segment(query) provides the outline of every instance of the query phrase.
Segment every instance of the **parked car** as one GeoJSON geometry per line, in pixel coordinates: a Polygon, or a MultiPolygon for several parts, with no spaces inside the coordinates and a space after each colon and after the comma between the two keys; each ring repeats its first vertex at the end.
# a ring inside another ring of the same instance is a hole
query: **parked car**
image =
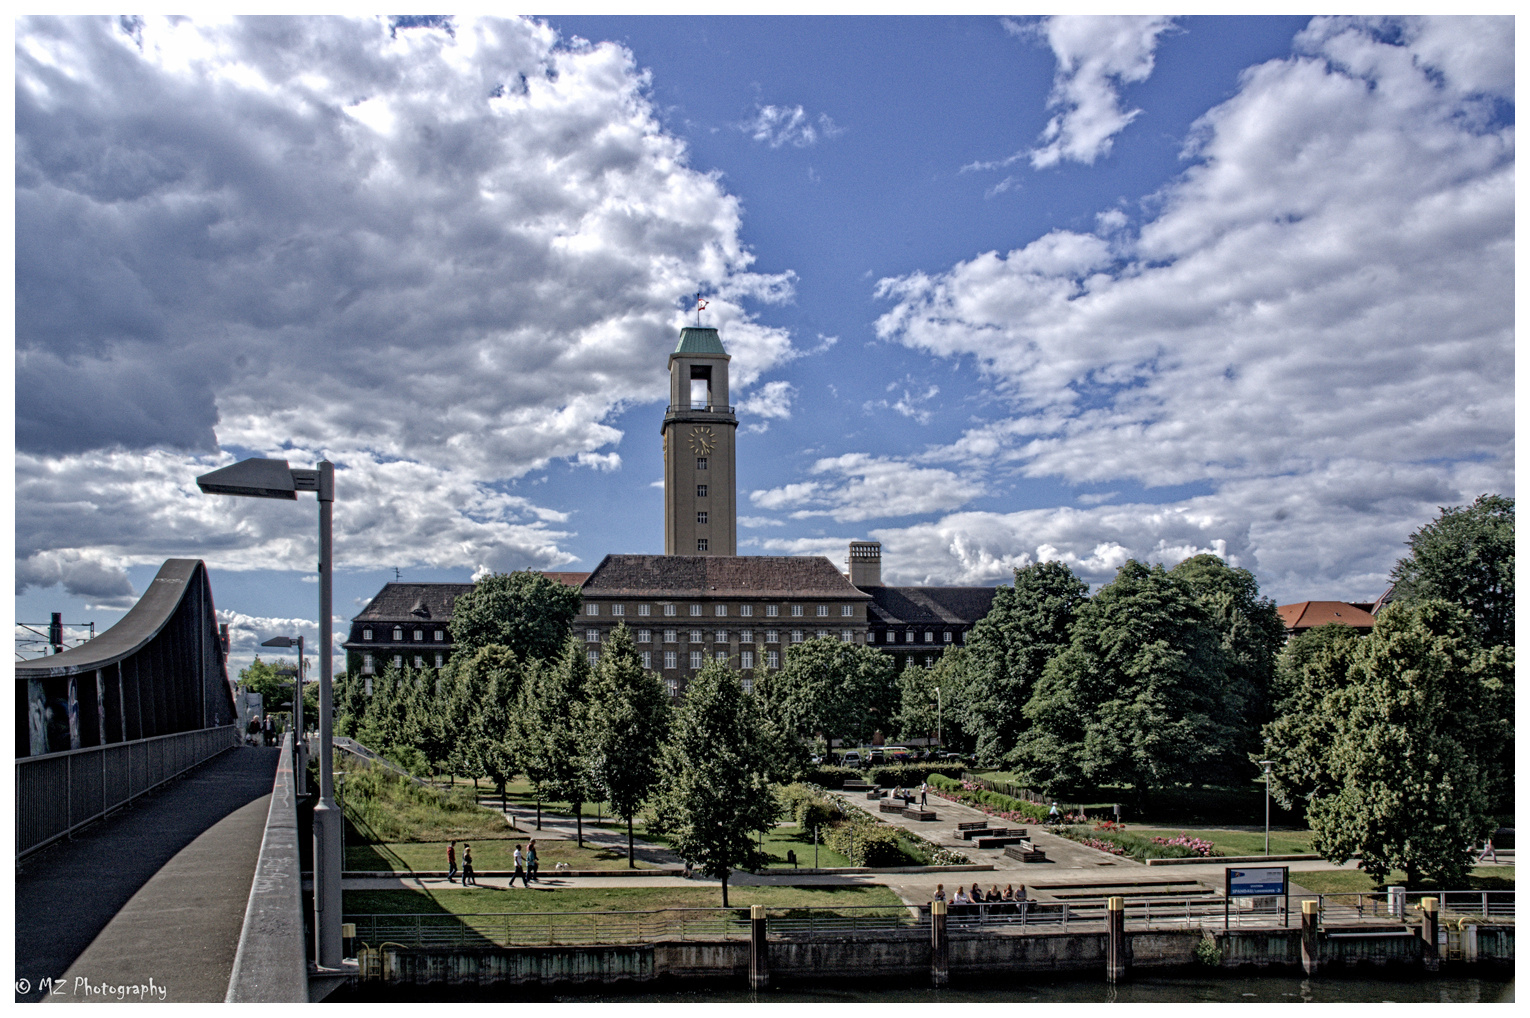
{"type": "Polygon", "coordinates": [[[954,752],[947,752],[940,755],[939,759],[943,761],[954,762],[964,762],[965,758],[962,754],[954,752]]]}
{"type": "Polygon", "coordinates": [[[862,767],[862,759],[859,751],[847,751],[841,755],[841,765],[849,767],[862,767]]]}
{"type": "Polygon", "coordinates": [[[885,759],[883,750],[878,748],[874,748],[869,751],[868,759],[872,763],[883,763],[885,759]]]}

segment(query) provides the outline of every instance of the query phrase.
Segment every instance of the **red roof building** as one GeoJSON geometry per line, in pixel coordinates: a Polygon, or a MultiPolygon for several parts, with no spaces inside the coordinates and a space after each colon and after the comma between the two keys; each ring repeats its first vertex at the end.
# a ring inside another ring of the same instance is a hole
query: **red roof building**
{"type": "Polygon", "coordinates": [[[1288,637],[1319,626],[1336,623],[1353,627],[1367,634],[1375,624],[1375,617],[1368,612],[1350,603],[1339,601],[1305,601],[1279,606],[1277,610],[1285,626],[1288,637]]]}

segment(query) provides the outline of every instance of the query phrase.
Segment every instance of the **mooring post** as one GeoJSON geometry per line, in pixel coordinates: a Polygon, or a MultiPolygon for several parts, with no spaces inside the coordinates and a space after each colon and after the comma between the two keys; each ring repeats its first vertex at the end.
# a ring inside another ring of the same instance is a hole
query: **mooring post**
{"type": "Polygon", "coordinates": [[[1438,947],[1439,927],[1438,899],[1433,897],[1425,897],[1420,902],[1423,920],[1422,933],[1424,944],[1423,956],[1425,969],[1432,972],[1439,970],[1439,951],[1438,947]]]}
{"type": "Polygon", "coordinates": [[[767,921],[764,905],[752,905],[750,909],[751,921],[750,974],[750,988],[757,991],[767,989],[769,981],[767,950],[767,921]]]}
{"type": "Polygon", "coordinates": [[[1318,925],[1319,915],[1319,901],[1315,899],[1303,899],[1302,904],[1301,945],[1303,970],[1306,975],[1312,976],[1317,974],[1319,967],[1318,925]]]}
{"type": "Polygon", "coordinates": [[[931,901],[931,975],[932,987],[943,988],[949,983],[949,942],[947,932],[947,902],[943,900],[931,901]]]}
{"type": "Polygon", "coordinates": [[[1106,923],[1107,931],[1106,974],[1108,983],[1115,983],[1125,977],[1128,963],[1125,924],[1124,897],[1112,896],[1107,901],[1106,923]]]}

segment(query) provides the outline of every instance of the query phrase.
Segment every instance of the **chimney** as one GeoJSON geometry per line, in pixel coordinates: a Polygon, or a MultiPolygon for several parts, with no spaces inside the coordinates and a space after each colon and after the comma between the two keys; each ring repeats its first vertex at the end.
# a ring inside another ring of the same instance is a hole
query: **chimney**
{"type": "Polygon", "coordinates": [[[858,588],[882,586],[880,559],[881,561],[881,542],[869,541],[851,541],[849,547],[849,579],[851,584],[858,588]]]}

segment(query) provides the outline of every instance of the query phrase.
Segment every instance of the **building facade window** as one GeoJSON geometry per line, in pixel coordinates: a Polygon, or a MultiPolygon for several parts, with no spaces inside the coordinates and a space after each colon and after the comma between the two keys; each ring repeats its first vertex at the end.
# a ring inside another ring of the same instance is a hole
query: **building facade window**
{"type": "Polygon", "coordinates": [[[591,603],[585,606],[587,616],[597,616],[600,614],[599,609],[599,604],[591,603]]]}
{"type": "Polygon", "coordinates": [[[652,631],[647,629],[640,629],[638,632],[638,637],[637,642],[646,644],[652,642],[652,631]]]}
{"type": "Polygon", "coordinates": [[[650,606],[646,604],[642,604],[638,606],[638,615],[641,617],[648,617],[650,614],[650,606]]]}
{"type": "Polygon", "coordinates": [[[403,631],[401,627],[395,627],[393,631],[393,638],[394,642],[401,642],[403,639],[403,631]]]}
{"type": "Polygon", "coordinates": [[[829,635],[828,631],[823,629],[816,630],[815,636],[818,638],[823,638],[829,635]]]}
{"type": "Polygon", "coordinates": [[[697,511],[697,519],[696,521],[698,525],[704,525],[708,523],[708,511],[697,511]]]}
{"type": "Polygon", "coordinates": [[[721,663],[726,664],[730,656],[726,650],[719,650],[714,653],[715,660],[721,663]]]}
{"type": "Polygon", "coordinates": [[[708,461],[706,457],[698,457],[696,460],[696,469],[700,471],[708,469],[708,461]]]}
{"type": "Polygon", "coordinates": [[[768,644],[774,644],[779,642],[779,635],[778,631],[771,630],[767,630],[765,636],[765,642],[768,644]]]}
{"type": "Polygon", "coordinates": [[[699,643],[703,642],[703,630],[691,630],[689,633],[689,643],[699,643]]]}
{"type": "Polygon", "coordinates": [[[693,604],[689,606],[689,614],[693,617],[700,617],[703,613],[703,607],[699,604],[693,604]]]}
{"type": "Polygon", "coordinates": [[[703,498],[708,497],[708,489],[706,484],[699,484],[697,487],[697,498],[703,498]]]}
{"type": "Polygon", "coordinates": [[[373,655],[365,653],[362,657],[362,670],[363,674],[369,675],[373,674],[375,670],[374,659],[373,655]]]}
{"type": "Polygon", "coordinates": [[[906,638],[905,642],[909,643],[913,643],[915,639],[915,635],[913,631],[909,630],[906,634],[906,638]]]}
{"type": "Polygon", "coordinates": [[[793,630],[791,633],[791,643],[796,644],[802,643],[804,639],[804,634],[802,630],[793,630]]]}
{"type": "Polygon", "coordinates": [[[666,678],[666,687],[669,696],[673,699],[678,698],[678,681],[674,678],[666,678]]]}
{"type": "Polygon", "coordinates": [[[649,650],[640,652],[643,670],[652,670],[652,654],[649,650]]]}
{"type": "Polygon", "coordinates": [[[401,669],[403,666],[403,656],[396,653],[393,657],[393,663],[395,668],[401,669]]]}
{"type": "Polygon", "coordinates": [[[926,631],[924,635],[925,641],[927,643],[934,643],[934,633],[931,631],[926,631]]]}
{"type": "Polygon", "coordinates": [[[372,629],[368,628],[363,630],[362,639],[369,641],[373,639],[373,634],[372,629]]]}
{"type": "Polygon", "coordinates": [[[948,644],[953,642],[953,637],[951,631],[945,631],[943,635],[943,642],[948,644]]]}
{"type": "Polygon", "coordinates": [[[690,651],[690,669],[694,671],[702,668],[704,655],[702,651],[690,651]]]}
{"type": "Polygon", "coordinates": [[[599,652],[594,649],[589,649],[587,652],[587,658],[588,664],[592,667],[597,666],[599,659],[599,652]]]}
{"type": "Polygon", "coordinates": [[[817,617],[827,617],[829,614],[829,605],[817,605],[816,608],[815,613],[817,617]]]}
{"type": "Polygon", "coordinates": [[[714,615],[718,617],[725,617],[728,615],[727,606],[724,604],[719,604],[714,607],[714,615]]]}
{"type": "Polygon", "coordinates": [[[435,667],[439,669],[444,666],[444,655],[438,651],[435,655],[435,667]]]}
{"type": "Polygon", "coordinates": [[[587,629],[585,635],[586,643],[599,642],[600,636],[600,631],[596,629],[587,629]]]}
{"type": "Polygon", "coordinates": [[[424,631],[418,629],[413,632],[413,639],[417,642],[423,642],[424,638],[424,631]]]}
{"type": "Polygon", "coordinates": [[[621,617],[625,615],[625,605],[621,604],[613,604],[611,607],[611,612],[612,616],[621,617]]]}
{"type": "Polygon", "coordinates": [[[804,613],[802,605],[792,605],[790,613],[792,617],[801,617],[804,613]]]}
{"type": "Polygon", "coordinates": [[[745,629],[741,631],[739,637],[741,644],[753,644],[753,631],[745,629]]]}
{"type": "Polygon", "coordinates": [[[704,552],[709,550],[709,543],[707,538],[697,538],[697,552],[704,552]]]}
{"type": "Polygon", "coordinates": [[[434,633],[434,639],[438,642],[444,642],[446,634],[444,630],[436,630],[434,633]]]}
{"type": "Polygon", "coordinates": [[[779,653],[775,651],[766,651],[766,664],[769,669],[779,669],[779,653]]]}
{"type": "Polygon", "coordinates": [[[779,612],[778,605],[767,605],[765,613],[767,617],[778,617],[779,612]]]}
{"type": "Polygon", "coordinates": [[[672,617],[676,615],[676,605],[672,604],[665,604],[663,614],[667,617],[672,617]]]}
{"type": "Polygon", "coordinates": [[[840,636],[841,642],[848,643],[853,642],[853,634],[852,630],[846,629],[840,630],[840,636]]]}
{"type": "Polygon", "coordinates": [[[714,635],[714,643],[728,643],[728,635],[726,630],[717,630],[714,635]]]}
{"type": "Polygon", "coordinates": [[[840,613],[842,617],[853,617],[853,605],[846,605],[842,605],[840,613]]]}
{"type": "Polygon", "coordinates": [[[750,650],[745,650],[740,652],[740,658],[741,668],[746,669],[752,669],[754,666],[754,652],[750,650]]]}
{"type": "Polygon", "coordinates": [[[741,687],[744,693],[748,693],[752,692],[752,677],[741,677],[741,687]]]}
{"type": "Polygon", "coordinates": [[[677,667],[677,652],[673,651],[664,651],[664,669],[673,669],[677,667]]]}
{"type": "Polygon", "coordinates": [[[739,614],[743,617],[752,617],[753,613],[753,606],[748,604],[744,604],[740,606],[739,614]]]}
{"type": "Polygon", "coordinates": [[[669,629],[664,630],[663,638],[663,642],[668,643],[673,643],[677,642],[677,630],[669,629]]]}
{"type": "Polygon", "coordinates": [[[413,662],[414,668],[419,669],[424,666],[424,661],[421,655],[414,655],[413,662]]]}

